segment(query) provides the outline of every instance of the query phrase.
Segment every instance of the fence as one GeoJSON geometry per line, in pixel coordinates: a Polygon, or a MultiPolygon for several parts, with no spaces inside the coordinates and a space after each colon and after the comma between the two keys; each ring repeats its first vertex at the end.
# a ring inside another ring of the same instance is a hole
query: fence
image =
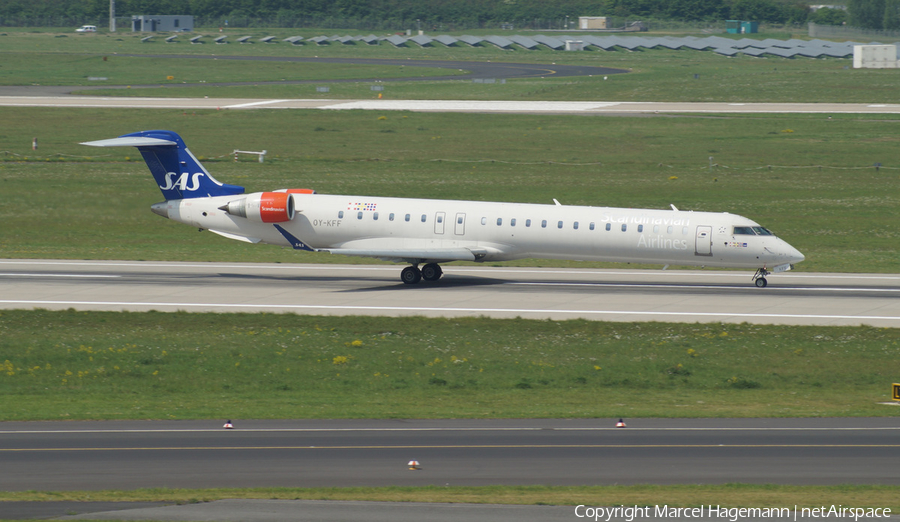
{"type": "Polygon", "coordinates": [[[841,26],[821,25],[810,22],[808,33],[809,37],[814,38],[853,39],[861,39],[870,41],[873,39],[900,39],[900,31],[877,30],[860,28],[856,27],[841,26]]]}

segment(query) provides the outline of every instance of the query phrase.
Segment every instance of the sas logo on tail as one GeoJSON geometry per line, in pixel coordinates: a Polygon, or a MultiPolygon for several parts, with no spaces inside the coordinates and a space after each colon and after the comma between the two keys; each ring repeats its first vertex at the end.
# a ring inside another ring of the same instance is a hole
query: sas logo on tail
{"type": "Polygon", "coordinates": [[[159,185],[160,190],[171,190],[177,187],[180,191],[197,191],[200,187],[200,183],[199,178],[205,175],[202,173],[196,173],[192,175],[188,173],[183,173],[179,176],[175,172],[170,172],[165,175],[166,186],[159,185]],[[175,176],[178,176],[176,181],[175,176]],[[187,184],[190,180],[190,185],[187,184]]]}

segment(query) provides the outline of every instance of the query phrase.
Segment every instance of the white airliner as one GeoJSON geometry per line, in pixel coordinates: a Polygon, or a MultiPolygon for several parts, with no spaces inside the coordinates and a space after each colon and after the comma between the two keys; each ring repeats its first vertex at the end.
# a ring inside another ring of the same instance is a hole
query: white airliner
{"type": "Polygon", "coordinates": [[[441,263],[456,261],[494,262],[526,258],[541,258],[757,269],[752,279],[757,287],[767,286],[766,275],[792,269],[792,265],[805,259],[799,251],[752,220],[734,214],[685,211],[599,207],[531,204],[319,194],[310,189],[284,189],[246,194],[243,187],[218,183],[189,151],[178,133],[153,129],[83,144],[100,147],[133,146],[139,149],[166,200],[151,207],[154,213],[228,238],[247,242],[289,246],[295,249],[376,258],[410,264],[401,271],[401,280],[408,284],[441,279],[441,263]]]}

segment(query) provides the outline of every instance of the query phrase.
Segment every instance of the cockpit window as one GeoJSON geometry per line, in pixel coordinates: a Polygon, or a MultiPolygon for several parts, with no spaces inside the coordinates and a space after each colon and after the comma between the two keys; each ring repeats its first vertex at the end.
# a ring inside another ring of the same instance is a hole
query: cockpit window
{"type": "Polygon", "coordinates": [[[749,227],[751,226],[734,226],[734,235],[752,235],[771,236],[775,235],[770,231],[763,227],[757,226],[749,227]]]}

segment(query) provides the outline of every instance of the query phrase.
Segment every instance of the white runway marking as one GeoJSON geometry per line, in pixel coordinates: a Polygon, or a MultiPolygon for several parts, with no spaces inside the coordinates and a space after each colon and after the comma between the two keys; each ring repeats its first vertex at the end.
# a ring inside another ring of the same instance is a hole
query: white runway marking
{"type": "Polygon", "coordinates": [[[261,101],[232,105],[225,106],[224,108],[231,109],[241,108],[258,107],[264,105],[282,103],[290,100],[264,100],[266,101],[261,101]]]}
{"type": "MultiPolygon", "coordinates": [[[[715,290],[730,289],[759,291],[754,287],[749,285],[696,285],[674,284],[630,283],[608,283],[602,282],[592,283],[560,282],[509,282],[503,284],[514,286],[533,286],[566,287],[611,288],[625,288],[640,289],[645,288],[668,289],[704,289],[715,290]]],[[[791,287],[779,286],[777,287],[768,287],[765,292],[804,291],[853,292],[873,292],[900,293],[900,289],[869,288],[857,287],[791,287]]]]}
{"type": "Polygon", "coordinates": [[[37,273],[33,274],[25,273],[0,273],[0,277],[24,277],[47,278],[119,278],[122,276],[116,275],[86,274],[45,274],[37,273]]]}
{"type": "MultiPolygon", "coordinates": [[[[694,431],[717,432],[736,432],[753,431],[758,432],[781,431],[797,431],[801,432],[822,431],[900,431],[900,427],[882,426],[870,427],[642,427],[633,428],[599,427],[451,427],[365,428],[235,428],[226,431],[233,433],[237,432],[248,433],[287,433],[360,432],[507,432],[552,431],[606,431],[623,433],[627,431],[694,431]]],[[[162,428],[156,429],[65,429],[59,430],[50,428],[43,430],[0,430],[0,435],[37,434],[87,434],[110,433],[208,433],[225,432],[225,428],[169,429],[162,428]]]]}

